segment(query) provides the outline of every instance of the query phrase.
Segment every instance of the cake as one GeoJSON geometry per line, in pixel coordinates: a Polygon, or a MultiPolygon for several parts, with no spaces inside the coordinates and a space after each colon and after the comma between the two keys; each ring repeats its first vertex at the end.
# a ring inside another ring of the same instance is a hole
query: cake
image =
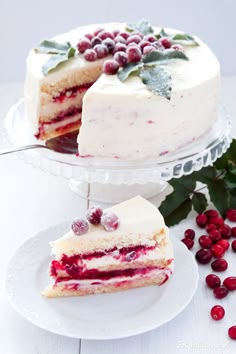
{"type": "Polygon", "coordinates": [[[27,59],[27,71],[25,83],[25,106],[32,133],[39,139],[44,140],[79,129],[78,139],[79,149],[79,156],[129,160],[142,160],[155,158],[180,149],[203,135],[212,125],[217,116],[220,86],[220,67],[217,59],[208,46],[198,38],[173,29],[162,29],[151,26],[146,20],[134,25],[115,23],[79,27],[67,33],[57,36],[50,41],[44,41],[30,52],[27,59]]]}
{"type": "Polygon", "coordinates": [[[92,294],[113,292],[152,285],[160,285],[167,281],[173,270],[173,248],[169,238],[168,229],[165,225],[163,217],[155,206],[141,197],[137,196],[103,211],[98,207],[94,207],[89,210],[87,216],[89,221],[79,218],[72,223],[72,229],[62,237],[51,243],[53,258],[50,267],[50,276],[54,279],[54,283],[46,288],[42,294],[48,297],[69,296],[87,295],[92,294]]]}

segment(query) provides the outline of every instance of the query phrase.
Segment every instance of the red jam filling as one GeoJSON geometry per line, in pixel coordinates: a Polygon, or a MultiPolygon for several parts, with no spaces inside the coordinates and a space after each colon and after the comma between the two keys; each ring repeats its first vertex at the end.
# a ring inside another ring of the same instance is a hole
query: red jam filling
{"type": "Polygon", "coordinates": [[[57,103],[61,103],[66,99],[74,98],[78,93],[82,93],[92,86],[94,82],[90,83],[88,83],[81,85],[77,85],[73,87],[64,90],[57,96],[53,97],[53,101],[57,103]]]}

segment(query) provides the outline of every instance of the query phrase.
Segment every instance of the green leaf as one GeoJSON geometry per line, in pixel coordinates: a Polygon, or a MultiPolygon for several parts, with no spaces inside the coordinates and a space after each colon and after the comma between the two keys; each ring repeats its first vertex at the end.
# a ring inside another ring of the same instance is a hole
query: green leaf
{"type": "Polygon", "coordinates": [[[236,209],[236,188],[234,188],[231,192],[230,194],[229,207],[230,208],[236,209]]]}
{"type": "Polygon", "coordinates": [[[36,52],[40,53],[49,54],[65,54],[71,48],[71,44],[69,42],[63,43],[59,43],[53,40],[45,40],[41,42],[38,47],[34,48],[36,52]]]}
{"type": "Polygon", "coordinates": [[[217,169],[221,169],[228,168],[228,165],[229,161],[233,162],[236,166],[236,139],[234,139],[231,144],[228,150],[218,159],[216,161],[214,164],[214,165],[217,169]]]}
{"type": "Polygon", "coordinates": [[[171,97],[171,76],[169,72],[162,67],[160,66],[156,66],[158,67],[150,68],[143,68],[140,72],[140,77],[149,90],[153,92],[154,94],[162,96],[168,99],[172,98],[171,97]]]}
{"type": "Polygon", "coordinates": [[[146,20],[144,19],[142,19],[135,24],[127,24],[126,29],[126,30],[130,32],[134,31],[138,31],[144,35],[152,34],[154,32],[152,27],[150,23],[146,20]]]}
{"type": "Polygon", "coordinates": [[[186,33],[181,33],[177,34],[176,33],[173,37],[172,35],[172,41],[176,43],[181,43],[187,45],[192,45],[199,46],[198,42],[196,41],[194,37],[186,33]]]}
{"type": "Polygon", "coordinates": [[[175,50],[173,50],[169,49],[171,50],[161,51],[154,51],[144,56],[143,61],[146,65],[146,63],[162,61],[164,60],[179,59],[188,60],[188,58],[183,52],[175,50]]]}
{"type": "Polygon", "coordinates": [[[119,70],[117,75],[120,80],[120,81],[124,82],[131,74],[136,73],[137,73],[142,66],[144,64],[140,63],[127,63],[123,68],[119,70]]]}
{"type": "Polygon", "coordinates": [[[68,61],[68,59],[74,55],[75,52],[72,47],[66,54],[64,54],[52,55],[49,59],[42,67],[42,71],[45,76],[52,70],[54,69],[60,64],[64,62],[68,61]]]}
{"type": "Polygon", "coordinates": [[[229,208],[230,198],[230,193],[227,188],[227,186],[224,180],[219,180],[213,181],[209,180],[207,184],[210,197],[211,200],[214,205],[218,210],[223,217],[229,208]]]}
{"type": "Polygon", "coordinates": [[[192,202],[190,198],[188,198],[181,203],[172,213],[165,217],[165,222],[168,227],[173,226],[179,223],[179,222],[187,217],[192,208],[192,202]]]}
{"type": "Polygon", "coordinates": [[[206,196],[202,193],[198,192],[194,192],[192,199],[193,207],[196,212],[201,213],[207,208],[207,200],[206,196]]]}

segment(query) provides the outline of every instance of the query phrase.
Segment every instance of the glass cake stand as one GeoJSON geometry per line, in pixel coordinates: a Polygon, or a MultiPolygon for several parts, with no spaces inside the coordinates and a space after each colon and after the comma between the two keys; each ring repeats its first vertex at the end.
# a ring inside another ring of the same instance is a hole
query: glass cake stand
{"type": "MultiPolygon", "coordinates": [[[[25,161],[46,171],[54,175],[58,175],[68,179],[71,189],[83,197],[103,202],[108,202],[115,203],[138,194],[143,196],[149,198],[161,192],[166,186],[168,180],[190,174],[194,171],[211,164],[226,151],[230,144],[232,139],[230,134],[231,128],[231,123],[230,118],[224,107],[220,106],[219,112],[211,129],[202,136],[174,153],[169,153],[151,160],[139,161],[128,161],[113,159],[84,158],[74,155],[60,153],[45,149],[28,150],[18,153],[23,157],[25,161]]],[[[24,110],[24,101],[23,99],[11,107],[6,117],[6,128],[11,145],[15,147],[39,143],[29,130],[28,122],[24,110]]]]}

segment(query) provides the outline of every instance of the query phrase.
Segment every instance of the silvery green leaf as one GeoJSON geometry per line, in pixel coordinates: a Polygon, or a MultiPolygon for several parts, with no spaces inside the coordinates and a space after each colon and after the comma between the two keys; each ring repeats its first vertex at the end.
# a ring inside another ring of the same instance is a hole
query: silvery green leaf
{"type": "Polygon", "coordinates": [[[71,44],[69,42],[63,43],[59,43],[53,40],[45,40],[41,42],[38,47],[34,48],[36,52],[40,53],[49,54],[64,54],[71,48],[71,44]]]}
{"type": "Polygon", "coordinates": [[[136,73],[140,70],[139,69],[144,65],[141,63],[127,63],[123,68],[118,71],[117,75],[120,80],[120,81],[124,82],[131,74],[136,73]]]}
{"type": "Polygon", "coordinates": [[[172,98],[171,97],[171,76],[169,72],[161,66],[157,66],[153,68],[142,68],[139,74],[140,77],[142,81],[147,87],[147,88],[155,94],[158,95],[162,96],[168,99],[172,98]]]}
{"type": "Polygon", "coordinates": [[[130,32],[138,30],[136,31],[138,31],[144,35],[152,34],[154,32],[152,27],[150,23],[146,20],[144,19],[142,19],[135,24],[127,24],[126,30],[130,32]]]}

